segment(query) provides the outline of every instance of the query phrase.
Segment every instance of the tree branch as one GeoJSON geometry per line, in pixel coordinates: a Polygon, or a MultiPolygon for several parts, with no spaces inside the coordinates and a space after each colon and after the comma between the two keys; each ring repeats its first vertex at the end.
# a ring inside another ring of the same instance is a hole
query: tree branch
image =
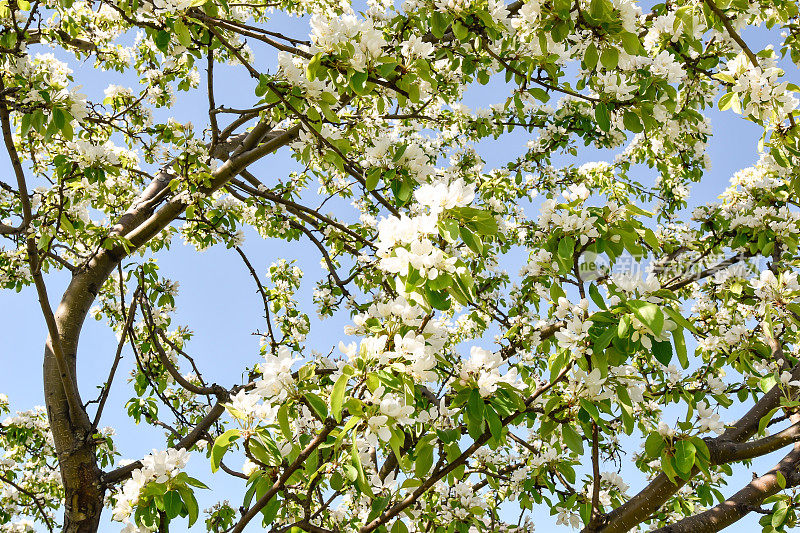
{"type": "MultiPolygon", "coordinates": [[[[203,438],[203,437],[208,430],[225,411],[223,404],[218,400],[211,409],[199,423],[193,428],[191,432],[184,437],[176,444],[175,448],[188,450],[203,438]]],[[[134,470],[141,468],[143,465],[141,461],[136,461],[127,465],[118,468],[102,475],[102,482],[107,486],[120,482],[128,478],[134,470]]]]}
{"type": "Polygon", "coordinates": [[[337,425],[335,419],[329,418],[324,423],[323,428],[317,436],[315,437],[289,466],[285,468],[280,477],[276,480],[271,488],[245,513],[241,519],[231,531],[231,533],[241,533],[245,527],[269,502],[283,487],[286,482],[296,470],[300,468],[313,451],[317,449],[327,438],[330,433],[337,425]]]}
{"type": "Polygon", "coordinates": [[[120,337],[113,362],[107,379],[100,395],[98,407],[91,427],[93,431],[97,429],[102,413],[110,391],[111,385],[115,375],[117,368],[122,356],[122,352],[127,336],[128,332],[132,325],[135,315],[137,303],[137,294],[134,293],[120,337]]]}
{"type": "Polygon", "coordinates": [[[704,0],[704,1],[715,15],[719,18],[729,35],[740,47],[746,55],[754,67],[759,67],[758,59],[754,53],[750,50],[748,46],[737,32],[731,23],[730,20],[714,2],[713,0],[704,0]]]}
{"type": "MultiPolygon", "coordinates": [[[[674,484],[662,471],[647,486],[629,500],[606,515],[604,522],[597,530],[606,533],[623,533],[635,526],[655,511],[687,482],[677,477],[674,484]]],[[[711,448],[721,443],[730,443],[736,449],[736,443],[743,443],[757,432],[760,419],[778,405],[783,394],[782,385],[778,384],[771,389],[736,422],[721,435],[707,442],[711,448]]],[[[791,380],[800,379],[800,365],[797,365],[792,372],[791,380]]],[[[721,464],[732,460],[720,453],[715,459],[721,464]]],[[[759,447],[744,445],[742,449],[747,450],[751,453],[759,447]]],[[[696,467],[691,475],[698,473],[696,467]]],[[[773,445],[779,441],[771,441],[773,445]]]]}
{"type": "Polygon", "coordinates": [[[800,480],[797,469],[800,464],[800,445],[796,444],[793,450],[782,459],[775,467],[765,474],[753,480],[742,489],[725,501],[703,512],[656,530],[655,533],[709,533],[718,531],[734,523],[757,507],[768,497],[777,493],[782,490],[778,481],[779,472],[786,481],[786,487],[796,486],[800,480]]]}
{"type": "Polygon", "coordinates": [[[32,492],[25,489],[16,483],[4,476],[0,474],[0,481],[1,481],[10,485],[21,493],[29,497],[35,504],[44,521],[47,528],[50,533],[54,531],[52,522],[39,498],[32,492]]]}

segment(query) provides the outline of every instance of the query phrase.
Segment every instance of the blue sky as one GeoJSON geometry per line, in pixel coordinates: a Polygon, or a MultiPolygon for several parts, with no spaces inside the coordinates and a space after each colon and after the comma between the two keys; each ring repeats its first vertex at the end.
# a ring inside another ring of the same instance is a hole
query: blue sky
{"type": "MultiPolygon", "coordinates": [[[[176,324],[187,324],[196,334],[189,347],[207,379],[223,384],[240,383],[242,368],[258,361],[258,339],[250,333],[264,327],[260,300],[243,264],[235,252],[218,246],[200,254],[176,239],[171,250],[159,253],[158,260],[164,276],[180,281],[176,324]]],[[[45,328],[33,290],[26,289],[19,293],[0,291],[0,309],[4,309],[0,327],[0,359],[4,364],[4,372],[0,373],[0,392],[8,394],[13,409],[24,410],[43,403],[41,368],[45,328]]],[[[702,183],[692,186],[692,205],[712,201],[724,190],[732,173],[755,162],[758,157],[756,146],[760,130],[730,112],[722,113],[714,111],[711,115],[714,135],[711,141],[710,152],[713,168],[702,183]]],[[[163,447],[162,431],[143,425],[136,426],[124,413],[124,404],[134,393],[121,381],[133,366],[132,356],[127,351],[107,407],[103,425],[113,425],[117,430],[116,442],[124,458],[138,458],[155,448],[163,447]]],[[[322,274],[317,250],[307,241],[287,243],[263,240],[249,231],[244,247],[258,272],[263,275],[270,264],[279,259],[296,259],[305,272],[307,280],[298,295],[303,307],[312,318],[316,315],[310,302],[314,283],[322,274]]],[[[78,377],[84,401],[94,398],[99,384],[105,379],[117,344],[114,335],[103,323],[87,319],[80,345],[78,377]]],[[[254,100],[251,81],[238,69],[228,67],[216,75],[218,103],[233,107],[244,107],[254,100]]],[[[240,482],[221,475],[210,478],[207,459],[195,453],[189,464],[191,473],[217,487],[213,494],[198,494],[202,508],[226,496],[238,507],[242,493],[240,482]]],[[[90,65],[71,65],[86,93],[99,101],[107,84],[133,85],[132,81],[117,73],[106,73],[92,70],[90,65]]],[[[522,151],[529,136],[519,131],[499,141],[482,143],[479,151],[490,167],[508,160],[522,151]]],[[[308,347],[326,353],[341,340],[346,340],[341,330],[348,318],[340,316],[312,326],[308,347]]],[[[172,113],[179,121],[192,120],[198,130],[207,122],[205,96],[179,93],[178,104],[172,113]]],[[[284,152],[255,167],[255,174],[270,184],[271,176],[280,177],[296,167],[284,152]]],[[[467,103],[470,107],[486,106],[500,100],[493,85],[470,93],[467,103]]],[[[751,470],[762,471],[774,462],[774,457],[756,463],[753,468],[735,467],[738,473],[730,486],[736,490],[749,479],[751,470]]],[[[290,35],[305,36],[308,24],[301,20],[281,18],[278,27],[290,35]]],[[[47,276],[53,306],[69,280],[63,273],[47,276]]],[[[543,511],[535,516],[539,532],[555,530],[554,521],[543,511]]],[[[744,34],[756,47],[768,37],[762,30],[751,30],[744,34]]],[[[588,149],[577,163],[601,159],[603,154],[588,149]]],[[[119,531],[119,525],[107,522],[111,513],[106,513],[102,531],[119,531]]],[[[8,161],[0,155],[0,173],[9,176],[8,161]]],[[[789,80],[797,82],[796,68],[784,65],[790,72],[789,80]]],[[[645,183],[653,182],[651,174],[634,178],[645,183]]],[[[638,486],[634,484],[629,492],[633,494],[638,486]]]]}

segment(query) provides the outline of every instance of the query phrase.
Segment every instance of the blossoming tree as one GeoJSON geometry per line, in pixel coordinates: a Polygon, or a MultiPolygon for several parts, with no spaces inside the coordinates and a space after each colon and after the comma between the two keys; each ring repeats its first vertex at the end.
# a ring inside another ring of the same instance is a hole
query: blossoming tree
{"type": "Polygon", "coordinates": [[[532,531],[537,512],[584,531],[610,533],[645,527],[667,532],[714,532],[756,511],[765,531],[782,531],[798,522],[800,476],[798,214],[796,98],[778,63],[800,60],[798,6],[790,0],[673,0],[644,11],[630,0],[447,0],[370,1],[364,7],[326,0],[236,3],[225,0],[0,0],[0,123],[10,174],[0,181],[0,285],[9,291],[34,286],[48,331],[43,372],[46,410],[10,414],[0,429],[0,530],[94,532],[104,512],[126,532],[181,530],[198,521],[197,492],[214,490],[216,476],[246,479],[246,491],[214,506],[204,520],[209,531],[376,532],[532,531]],[[221,244],[242,259],[264,305],[262,347],[239,383],[220,383],[212,361],[192,357],[191,330],[172,322],[177,284],[159,275],[156,258],[179,235],[199,250],[221,244]],[[709,110],[714,106],[764,128],[752,165],[736,174],[718,202],[685,214],[689,184],[702,180],[708,167],[709,110]],[[248,227],[263,238],[309,243],[326,268],[310,302],[297,301],[301,272],[291,261],[264,266],[249,260],[241,236],[248,227]],[[79,390],[80,330],[89,313],[108,322],[120,341],[96,399],[79,390]],[[109,432],[98,428],[111,409],[165,430],[164,449],[121,464],[109,432]],[[80,62],[138,77],[138,88],[110,86],[101,102],[82,95],[69,64],[80,62]],[[343,313],[350,321],[334,355],[319,356],[305,340],[312,325],[343,313]],[[203,129],[161,118],[176,101],[176,91],[204,91],[209,107],[196,117],[203,129]],[[518,157],[488,169],[478,141],[509,136],[527,135],[518,157]],[[220,63],[233,63],[253,79],[231,103],[215,98],[220,63]],[[738,464],[782,449],[783,459],[742,487],[724,486],[738,464]],[[290,154],[304,170],[285,176],[261,176],[255,164],[290,154]],[[309,18],[310,35],[286,35],[274,21],[277,11],[309,18]],[[779,48],[753,49],[741,36],[747,25],[765,25],[779,48]],[[493,105],[473,111],[463,104],[466,90],[480,84],[492,86],[493,105]],[[214,475],[199,481],[183,471],[189,455],[209,462],[214,475]],[[583,164],[580,144],[610,150],[612,162],[583,164]],[[56,271],[69,271],[70,283],[62,295],[47,292],[56,271]],[[107,402],[110,389],[130,387],[126,408],[107,402]],[[121,354],[133,353],[136,363],[126,385],[121,354]],[[650,266],[647,274],[620,267],[632,257],[650,266]],[[335,213],[323,214],[321,199],[339,197],[335,213]],[[521,271],[503,269],[514,258],[525,257],[521,271]],[[277,55],[277,69],[262,67],[277,55]]]}

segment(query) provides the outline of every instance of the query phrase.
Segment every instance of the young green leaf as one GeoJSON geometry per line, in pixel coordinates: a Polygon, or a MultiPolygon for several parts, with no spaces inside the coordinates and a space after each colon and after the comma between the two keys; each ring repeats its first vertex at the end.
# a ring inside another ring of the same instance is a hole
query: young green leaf
{"type": "Polygon", "coordinates": [[[330,399],[331,409],[331,414],[337,422],[341,423],[342,419],[342,408],[344,401],[346,388],[349,376],[343,372],[337,379],[333,387],[330,399]]]}
{"type": "Polygon", "coordinates": [[[584,451],[582,437],[567,423],[561,424],[562,435],[564,442],[572,451],[580,456],[584,451]]]}
{"type": "Polygon", "coordinates": [[[211,458],[212,472],[216,472],[219,467],[220,461],[233,441],[237,440],[241,435],[241,431],[238,429],[229,429],[215,439],[212,449],[211,458]]]}

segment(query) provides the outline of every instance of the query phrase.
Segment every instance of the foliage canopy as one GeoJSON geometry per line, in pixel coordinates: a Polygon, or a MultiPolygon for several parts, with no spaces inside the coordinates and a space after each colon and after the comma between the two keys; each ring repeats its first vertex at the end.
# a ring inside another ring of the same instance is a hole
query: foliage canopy
{"type": "Polygon", "coordinates": [[[798,214],[797,90],[778,65],[800,61],[798,6],[790,0],[672,1],[643,10],[630,0],[435,1],[370,2],[365,6],[322,0],[235,3],[225,0],[0,0],[0,124],[12,178],[0,182],[0,286],[10,291],[34,285],[50,335],[43,358],[47,411],[16,413],[0,427],[0,530],[28,531],[34,522],[69,532],[96,532],[104,506],[125,532],[176,530],[201,520],[196,492],[213,490],[216,475],[246,479],[247,492],[215,507],[203,518],[209,531],[241,531],[250,524],[282,532],[532,531],[536,512],[548,509],[560,523],[589,532],[621,532],[642,526],[669,532],[716,531],[757,510],[765,531],[783,531],[796,524],[800,480],[798,214]],[[156,260],[179,236],[199,250],[222,244],[241,257],[263,301],[265,333],[242,383],[216,383],[212,362],[192,358],[191,330],[173,321],[177,283],[160,275],[156,260]],[[764,128],[754,166],[738,171],[718,201],[686,213],[690,185],[708,175],[709,112],[713,106],[764,128]],[[127,415],[165,430],[164,449],[120,465],[111,432],[99,429],[111,386],[125,387],[121,354],[134,354],[127,415]],[[290,261],[256,265],[245,255],[244,229],[262,237],[310,244],[326,266],[310,304],[295,297],[303,272],[290,261]],[[108,323],[120,340],[98,397],[86,402],[78,391],[79,332],[89,314],[108,323]],[[110,85],[100,102],[82,94],[71,66],[81,62],[139,79],[137,88],[110,85]],[[305,340],[311,328],[339,312],[351,320],[335,355],[322,356],[305,340]],[[786,454],[776,467],[733,494],[724,486],[735,465],[783,448],[786,454]],[[193,125],[166,118],[182,91],[204,92],[208,103],[193,125]],[[481,140],[519,140],[521,130],[528,141],[514,158],[488,169],[481,140]],[[233,102],[220,102],[214,90],[226,62],[252,79],[233,102]],[[303,169],[285,176],[262,175],[259,164],[289,153],[303,169]],[[753,50],[741,37],[742,28],[763,25],[779,46],[753,50]],[[207,457],[215,474],[202,481],[183,472],[189,455],[207,457]],[[279,24],[285,14],[309,18],[309,36],[284,35],[279,24]],[[70,272],[70,284],[53,308],[47,282],[57,270],[70,272]],[[480,84],[492,88],[491,106],[472,110],[464,95],[480,84]],[[614,151],[610,162],[581,162],[584,145],[614,151]],[[648,480],[636,495],[618,465],[648,480]],[[503,267],[520,256],[526,264],[516,273],[503,267]]]}

